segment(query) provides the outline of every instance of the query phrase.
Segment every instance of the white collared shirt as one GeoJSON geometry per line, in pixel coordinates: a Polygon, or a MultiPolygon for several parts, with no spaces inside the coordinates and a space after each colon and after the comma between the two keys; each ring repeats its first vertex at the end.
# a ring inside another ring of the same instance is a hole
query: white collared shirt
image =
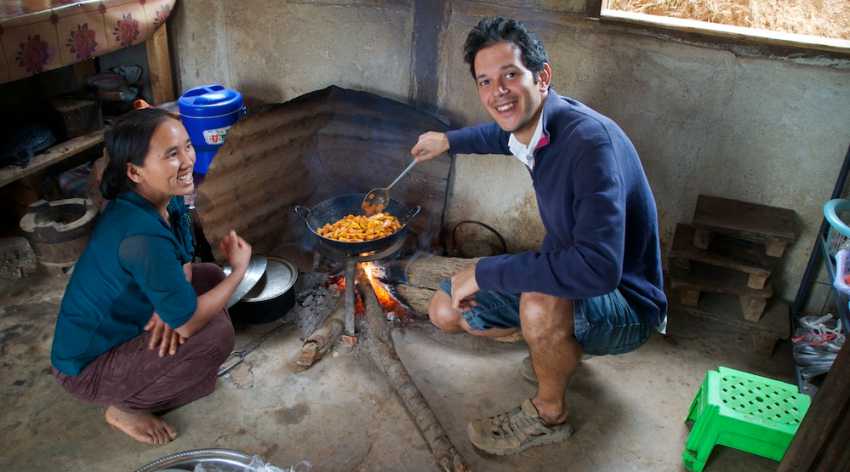
{"type": "Polygon", "coordinates": [[[534,153],[543,135],[543,131],[542,122],[543,114],[541,111],[534,133],[527,147],[523,144],[511,133],[509,140],[509,148],[512,154],[530,169],[533,169],[534,163],[534,153]]]}

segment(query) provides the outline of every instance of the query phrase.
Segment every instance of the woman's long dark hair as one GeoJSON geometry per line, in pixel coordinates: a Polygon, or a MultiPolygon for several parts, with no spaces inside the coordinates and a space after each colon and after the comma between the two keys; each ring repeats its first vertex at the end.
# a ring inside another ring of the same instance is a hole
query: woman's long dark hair
{"type": "Polygon", "coordinates": [[[178,117],[164,110],[156,108],[146,108],[130,112],[117,120],[114,124],[105,134],[104,138],[108,159],[108,163],[101,178],[100,191],[104,198],[111,200],[120,194],[133,189],[135,184],[127,177],[127,164],[130,163],[138,166],[142,166],[149,149],[149,145],[152,137],[159,125],[168,119],[179,119],[178,117]]]}

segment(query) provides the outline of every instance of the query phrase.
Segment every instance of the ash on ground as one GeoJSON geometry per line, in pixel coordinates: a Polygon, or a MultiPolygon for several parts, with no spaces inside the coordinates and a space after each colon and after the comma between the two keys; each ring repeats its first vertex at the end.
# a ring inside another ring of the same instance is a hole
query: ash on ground
{"type": "Polygon", "coordinates": [[[328,284],[330,274],[322,272],[305,272],[300,274],[296,286],[295,304],[288,317],[296,323],[302,338],[306,338],[316,330],[334,310],[341,295],[340,291],[336,286],[328,284]]]}

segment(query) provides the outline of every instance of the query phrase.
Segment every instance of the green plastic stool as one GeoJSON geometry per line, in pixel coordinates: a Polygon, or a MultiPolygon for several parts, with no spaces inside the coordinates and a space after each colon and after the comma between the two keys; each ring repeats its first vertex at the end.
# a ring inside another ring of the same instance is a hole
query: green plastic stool
{"type": "Polygon", "coordinates": [[[694,421],[682,456],[685,467],[692,472],[702,471],[715,445],[722,445],[778,461],[782,459],[810,405],[811,400],[807,395],[799,393],[797,387],[787,383],[720,366],[717,371],[708,371],[699,391],[691,405],[686,422],[694,421]]]}

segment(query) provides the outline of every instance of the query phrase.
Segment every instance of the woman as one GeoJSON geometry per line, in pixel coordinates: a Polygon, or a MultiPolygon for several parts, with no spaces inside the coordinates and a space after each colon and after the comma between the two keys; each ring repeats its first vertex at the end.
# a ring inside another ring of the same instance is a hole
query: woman
{"type": "Polygon", "coordinates": [[[142,443],[163,444],[176,438],[176,430],[154,414],[204,397],[214,390],[218,368],[234,348],[234,332],[224,306],[245,273],[252,248],[232,231],[219,245],[234,270],[227,278],[215,264],[192,264],[192,242],[189,217],[181,198],[194,190],[192,171],[196,155],[181,121],[163,110],[151,108],[131,112],[116,123],[104,136],[109,160],[101,182],[101,194],[110,200],[73,272],[62,301],[56,327],[51,356],[54,374],[64,388],[81,400],[107,406],[105,416],[107,423],[142,443]]]}

